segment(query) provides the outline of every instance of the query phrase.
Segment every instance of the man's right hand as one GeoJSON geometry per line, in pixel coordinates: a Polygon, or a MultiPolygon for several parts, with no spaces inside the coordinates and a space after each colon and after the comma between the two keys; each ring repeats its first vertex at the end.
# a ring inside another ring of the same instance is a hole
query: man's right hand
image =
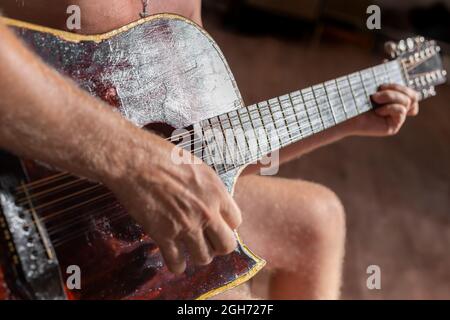
{"type": "MultiPolygon", "coordinates": [[[[215,172],[205,164],[195,160],[193,156],[189,157],[191,161],[181,164],[175,164],[171,158],[173,145],[165,141],[151,142],[150,140],[161,138],[152,135],[151,139],[133,150],[129,150],[124,156],[132,159],[124,162],[128,163],[121,176],[105,180],[108,187],[115,193],[119,200],[147,233],[158,245],[169,270],[175,273],[180,273],[185,270],[186,262],[183,248],[186,249],[194,263],[201,265],[209,264],[215,256],[228,254],[234,250],[237,244],[233,230],[241,224],[241,214],[239,209],[221,181],[215,172]]],[[[151,137],[146,133],[147,138],[151,137]]]]}
{"type": "Polygon", "coordinates": [[[228,254],[237,246],[233,231],[241,222],[240,211],[216,174],[206,164],[193,164],[199,161],[177,165],[172,160],[173,145],[157,136],[139,129],[103,103],[79,88],[72,82],[52,70],[33,54],[9,31],[0,22],[0,147],[25,158],[36,159],[75,174],[103,183],[111,189],[129,212],[159,246],[169,269],[180,274],[185,268],[184,246],[196,264],[207,264],[217,255],[228,254]]]}

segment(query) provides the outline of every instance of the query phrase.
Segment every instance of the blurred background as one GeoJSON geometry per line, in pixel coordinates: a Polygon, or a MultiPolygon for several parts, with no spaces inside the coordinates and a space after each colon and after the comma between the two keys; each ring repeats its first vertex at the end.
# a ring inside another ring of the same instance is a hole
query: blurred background
{"type": "MultiPolygon", "coordinates": [[[[350,138],[316,151],[281,167],[279,175],[287,178],[311,180],[326,185],[339,195],[345,206],[347,215],[347,241],[342,299],[450,299],[450,87],[448,83],[437,88],[438,95],[421,103],[421,111],[418,117],[409,120],[397,136],[389,138],[350,138]],[[366,268],[372,264],[380,266],[382,274],[381,290],[368,290],[366,268]]],[[[377,1],[349,0],[204,0],[204,25],[221,47],[232,69],[246,104],[250,104],[303,88],[379,63],[386,57],[382,51],[385,40],[397,40],[418,34],[438,40],[445,54],[450,52],[450,1],[418,0],[377,1]],[[368,30],[366,8],[375,3],[381,8],[381,30],[368,30]]],[[[449,72],[447,54],[445,67],[449,72]]],[[[265,280],[262,274],[256,282],[265,280]]]]}

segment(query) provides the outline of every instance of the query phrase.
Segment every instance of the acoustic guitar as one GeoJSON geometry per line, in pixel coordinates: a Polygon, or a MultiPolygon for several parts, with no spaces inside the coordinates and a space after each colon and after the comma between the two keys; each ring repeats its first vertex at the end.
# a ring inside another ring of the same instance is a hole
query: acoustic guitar
{"type": "MultiPolygon", "coordinates": [[[[392,46],[393,55],[390,61],[298,91],[249,106],[244,105],[233,76],[218,46],[204,30],[192,22],[179,16],[164,14],[149,17],[105,34],[85,36],[51,29],[6,18],[1,18],[42,60],[92,94],[103,100],[137,126],[157,132],[179,146],[188,149],[216,171],[230,193],[242,168],[269,153],[324,130],[374,108],[369,97],[383,83],[398,83],[417,90],[423,99],[435,94],[435,86],[444,83],[446,76],[436,43],[419,37],[403,40],[392,46]]],[[[264,266],[264,261],[252,253],[240,240],[237,249],[228,255],[215,258],[209,266],[197,267],[188,261],[187,271],[180,275],[174,275],[167,270],[157,246],[131,218],[109,190],[102,185],[29,159],[20,159],[6,152],[0,151],[0,299],[204,299],[245,282],[264,266]],[[80,285],[73,279],[79,270],[80,285]]]]}

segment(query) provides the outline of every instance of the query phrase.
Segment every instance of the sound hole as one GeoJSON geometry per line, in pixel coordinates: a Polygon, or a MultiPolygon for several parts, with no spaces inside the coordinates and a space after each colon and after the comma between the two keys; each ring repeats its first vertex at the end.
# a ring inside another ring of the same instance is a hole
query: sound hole
{"type": "Polygon", "coordinates": [[[193,131],[194,127],[191,125],[180,130],[178,130],[171,126],[165,123],[158,122],[156,123],[151,123],[144,126],[143,129],[151,132],[165,139],[168,139],[172,143],[187,150],[193,150],[194,145],[193,145],[195,141],[199,141],[199,136],[195,135],[193,131]],[[179,143],[184,142],[181,144],[179,143]]]}
{"type": "Polygon", "coordinates": [[[173,132],[177,129],[165,123],[159,122],[155,122],[157,123],[152,123],[148,124],[143,127],[146,130],[158,135],[159,136],[163,138],[167,139],[171,137],[173,132]]]}

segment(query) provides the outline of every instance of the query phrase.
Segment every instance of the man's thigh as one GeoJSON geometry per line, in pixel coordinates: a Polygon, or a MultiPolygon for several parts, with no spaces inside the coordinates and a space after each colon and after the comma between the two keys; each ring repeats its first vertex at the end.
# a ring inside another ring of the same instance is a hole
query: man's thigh
{"type": "Polygon", "coordinates": [[[290,265],[294,266],[293,259],[298,263],[301,259],[311,257],[312,251],[316,249],[320,235],[328,226],[332,227],[337,211],[342,211],[339,200],[332,191],[318,184],[300,180],[292,180],[274,177],[263,177],[255,175],[248,175],[238,179],[235,189],[234,197],[242,211],[243,217],[243,222],[238,231],[243,241],[249,248],[268,262],[267,269],[285,269],[290,265]]]}
{"type": "MultiPolygon", "coordinates": [[[[345,221],[343,208],[338,198],[332,191],[325,187],[311,182],[273,177],[264,177],[253,175],[240,177],[236,185],[234,197],[242,210],[243,221],[238,231],[243,241],[253,252],[266,260],[267,264],[266,270],[281,271],[298,275],[295,285],[301,285],[305,288],[311,288],[310,280],[315,278],[309,275],[320,275],[319,263],[327,269],[331,262],[331,267],[339,273],[340,267],[334,263],[341,258],[337,259],[326,253],[335,252],[340,257],[345,236],[345,221]],[[327,256],[333,258],[324,260],[327,256]]],[[[216,299],[248,299],[252,297],[252,291],[247,283],[216,297],[216,299]]]]}

